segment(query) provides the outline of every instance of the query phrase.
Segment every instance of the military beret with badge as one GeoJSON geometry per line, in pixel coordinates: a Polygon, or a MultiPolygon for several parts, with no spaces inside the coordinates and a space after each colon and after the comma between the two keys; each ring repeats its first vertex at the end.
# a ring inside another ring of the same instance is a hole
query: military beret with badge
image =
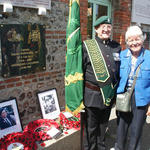
{"type": "Polygon", "coordinates": [[[103,16],[99,18],[95,21],[94,26],[95,27],[101,24],[111,24],[111,19],[107,16],[103,16]]]}

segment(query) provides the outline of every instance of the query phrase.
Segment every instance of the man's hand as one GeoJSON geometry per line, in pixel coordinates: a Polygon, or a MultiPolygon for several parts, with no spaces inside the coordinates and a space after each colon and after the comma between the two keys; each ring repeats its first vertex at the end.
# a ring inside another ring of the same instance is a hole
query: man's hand
{"type": "Polygon", "coordinates": [[[150,116],[150,106],[149,104],[148,109],[146,115],[149,116],[150,116]]]}

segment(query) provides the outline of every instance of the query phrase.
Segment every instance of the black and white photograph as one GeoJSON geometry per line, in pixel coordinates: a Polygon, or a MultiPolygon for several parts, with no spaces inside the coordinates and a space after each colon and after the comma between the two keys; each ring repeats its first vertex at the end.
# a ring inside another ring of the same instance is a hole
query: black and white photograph
{"type": "Polygon", "coordinates": [[[60,114],[60,110],[58,100],[56,89],[50,89],[50,90],[42,92],[39,92],[38,94],[38,98],[39,100],[42,113],[44,119],[54,119],[58,118],[59,114],[60,114]]]}
{"type": "Polygon", "coordinates": [[[3,136],[13,132],[21,132],[22,130],[22,128],[19,115],[17,105],[16,100],[14,97],[13,99],[7,100],[4,101],[0,103],[0,137],[4,137],[3,136]]]}

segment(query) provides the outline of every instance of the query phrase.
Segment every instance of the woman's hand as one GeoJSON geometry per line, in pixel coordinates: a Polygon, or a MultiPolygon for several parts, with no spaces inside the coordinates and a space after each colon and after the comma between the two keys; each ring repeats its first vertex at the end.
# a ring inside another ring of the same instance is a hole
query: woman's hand
{"type": "Polygon", "coordinates": [[[150,116],[150,106],[149,104],[148,109],[146,115],[149,116],[150,116]]]}

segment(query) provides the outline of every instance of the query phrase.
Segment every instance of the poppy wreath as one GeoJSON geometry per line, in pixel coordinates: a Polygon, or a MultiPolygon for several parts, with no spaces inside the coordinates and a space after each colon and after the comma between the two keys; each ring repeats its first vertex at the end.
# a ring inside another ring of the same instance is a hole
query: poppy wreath
{"type": "Polygon", "coordinates": [[[32,122],[31,122],[25,127],[23,132],[30,135],[31,136],[32,134],[34,140],[35,139],[37,141],[42,141],[51,139],[50,135],[47,134],[48,131],[53,127],[57,128],[58,129],[59,129],[59,125],[56,121],[48,119],[38,119],[40,120],[36,120],[32,122]]]}
{"type": "Polygon", "coordinates": [[[32,136],[28,136],[28,134],[20,133],[22,132],[18,132],[16,133],[12,133],[7,135],[0,139],[0,149],[3,150],[7,150],[8,148],[10,149],[17,148],[19,146],[20,149],[23,150],[37,150],[37,143],[36,145],[34,138],[33,140],[32,136]]]}
{"type": "Polygon", "coordinates": [[[79,130],[80,128],[80,113],[79,113],[75,116],[68,118],[66,118],[64,114],[61,112],[59,116],[61,127],[62,125],[64,129],[70,129],[75,128],[73,129],[79,130]]]}

